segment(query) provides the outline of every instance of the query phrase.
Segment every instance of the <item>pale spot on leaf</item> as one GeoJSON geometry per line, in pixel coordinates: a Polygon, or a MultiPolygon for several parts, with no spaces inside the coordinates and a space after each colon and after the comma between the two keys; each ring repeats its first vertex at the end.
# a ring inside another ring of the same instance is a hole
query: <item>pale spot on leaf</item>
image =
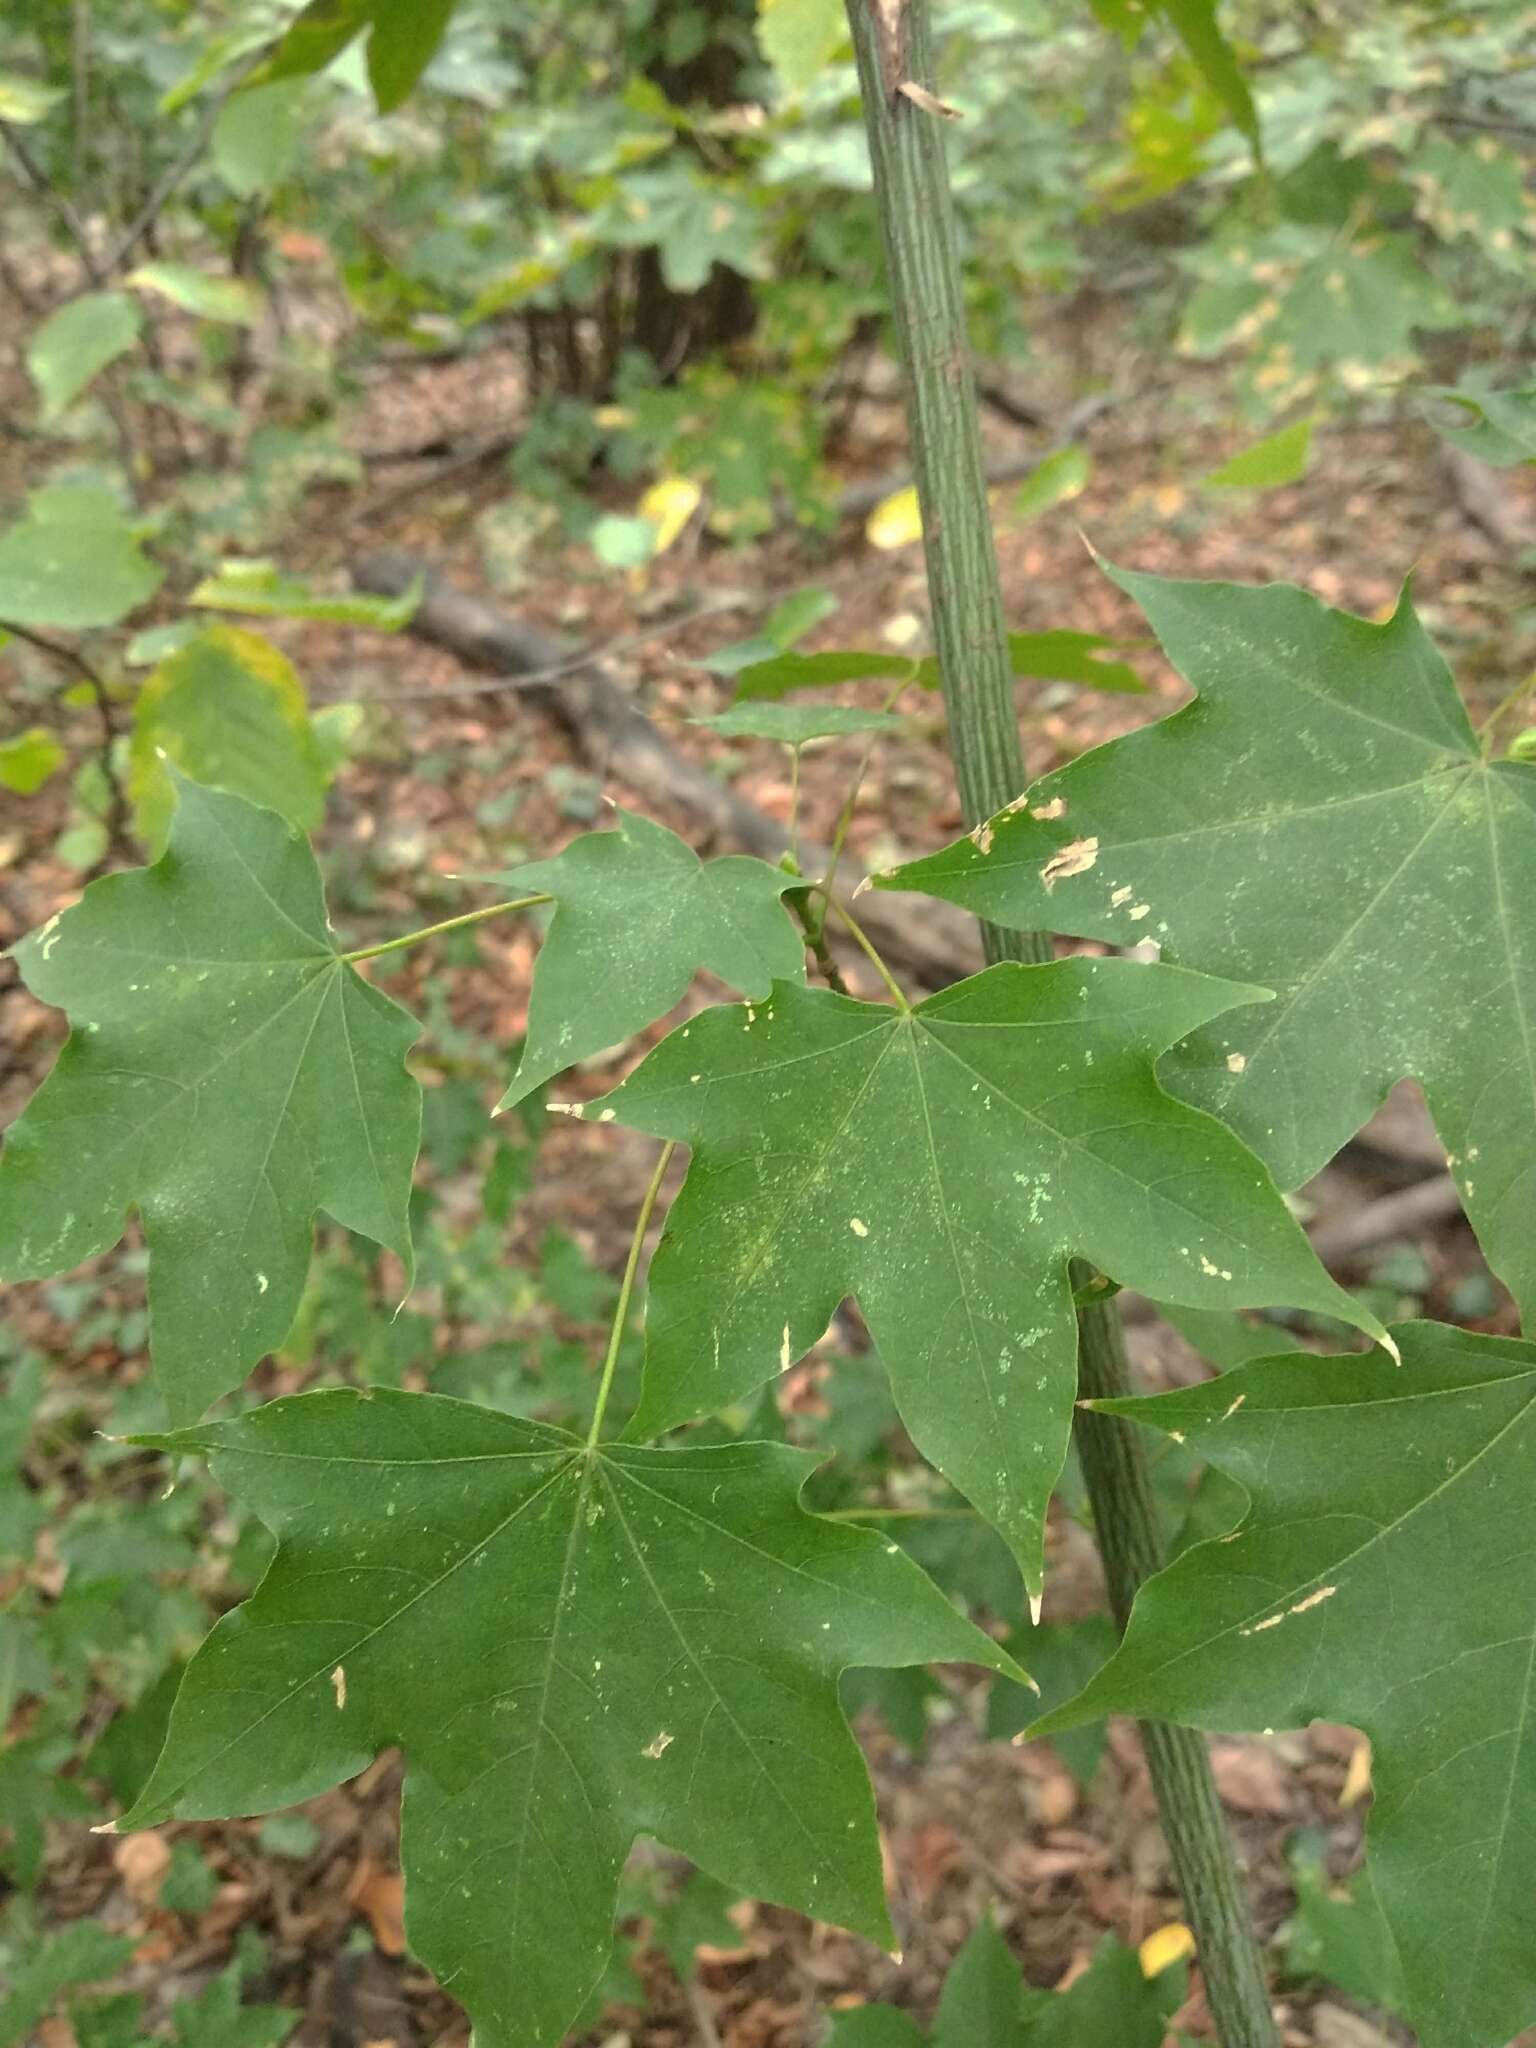
{"type": "Polygon", "coordinates": [[[1049,891],[1058,880],[1089,871],[1097,861],[1100,843],[1095,835],[1070,842],[1051,857],[1040,870],[1040,876],[1049,891]]]}

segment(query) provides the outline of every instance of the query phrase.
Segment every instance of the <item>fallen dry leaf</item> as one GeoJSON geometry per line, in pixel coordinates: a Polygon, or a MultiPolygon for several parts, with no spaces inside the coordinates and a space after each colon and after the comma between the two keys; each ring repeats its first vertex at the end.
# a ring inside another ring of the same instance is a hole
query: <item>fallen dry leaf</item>
{"type": "Polygon", "coordinates": [[[1222,1802],[1237,1812],[1285,1817],[1293,1810],[1293,1788],[1279,1760],[1260,1743],[1233,1743],[1219,1744],[1211,1750],[1212,1770],[1222,1802]]]}
{"type": "Polygon", "coordinates": [[[1035,1816],[1045,1828],[1056,1828],[1072,1818],[1079,1804],[1079,1788],[1075,1779],[1064,1769],[1042,1774],[1032,1786],[1032,1800],[1035,1816]]]}
{"type": "Polygon", "coordinates": [[[930,1903],[945,1880],[962,1860],[963,1850],[958,1836],[944,1821],[934,1820],[921,1825],[906,1837],[902,1860],[905,1874],[913,1890],[924,1904],[930,1903]]]}
{"type": "Polygon", "coordinates": [[[160,1890],[171,1863],[172,1853],[168,1844],[158,1832],[147,1831],[122,1838],[114,1842],[112,1854],[113,1864],[131,1900],[139,1907],[149,1909],[157,1904],[160,1890]]]}
{"type": "Polygon", "coordinates": [[[1339,1795],[1339,1805],[1346,1809],[1358,1804],[1370,1794],[1372,1787],[1372,1748],[1368,1738],[1360,1736],[1350,1757],[1344,1782],[1339,1795]]]}
{"type": "Polygon", "coordinates": [[[1316,2048],[1387,2048],[1387,2037],[1377,2026],[1345,2008],[1322,2002],[1313,2009],[1312,2018],[1316,2048]]]}
{"type": "Polygon", "coordinates": [[[369,1922],[378,1950],[387,1957],[398,1957],[406,1952],[406,1940],[403,1917],[403,1879],[398,1872],[383,1870],[364,1858],[349,1889],[348,1896],[353,1906],[369,1922]]]}

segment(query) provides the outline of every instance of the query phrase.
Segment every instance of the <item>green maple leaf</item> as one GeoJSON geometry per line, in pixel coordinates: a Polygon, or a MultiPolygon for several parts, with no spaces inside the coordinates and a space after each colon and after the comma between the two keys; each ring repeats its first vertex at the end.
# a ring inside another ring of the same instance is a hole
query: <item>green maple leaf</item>
{"type": "Polygon", "coordinates": [[[1536,1346],[1423,1323],[1398,1327],[1403,1367],[1382,1357],[1289,1355],[1254,1363],[1196,1389],[1104,1406],[1174,1432],[1249,1491],[1252,1511],[1234,1535],[1196,1545],[1141,1590],[1123,1646],[1078,1699],[1048,1715],[1030,1732],[1044,1735],[1111,1712],[1160,1717],[1223,1730],[1302,1726],[1316,1718],[1347,1722],[1372,1738],[1375,1798],[1369,1825],[1373,1883],[1404,1966],[1408,2016],[1425,2048],[1499,2048],[1536,2017],[1536,1957],[1530,1941],[1530,1899],[1536,1884],[1536,1560],[1527,1537],[1536,1442],[1536,1346]]]}
{"type": "Polygon", "coordinates": [[[149,1292],[153,1359],[171,1420],[191,1421],[285,1337],[297,1309],[309,1262],[313,1216],[319,1208],[411,1261],[407,1204],[420,1127],[419,1089],[403,1063],[419,1027],[337,957],[327,924],[319,871],[303,836],[275,814],[180,778],[167,853],[153,866],[93,882],[79,903],[26,938],[14,952],[32,994],[68,1013],[72,1031],[51,1074],[9,1132],[0,1161],[0,1278],[18,1280],[60,1273],[118,1242],[130,1205],[139,1208],[150,1253],[149,1292]]]}
{"type": "Polygon", "coordinates": [[[1009,1540],[1033,1593],[1040,1588],[1044,1510],[1065,1453],[1075,1390],[1076,1329],[1067,1262],[1079,1254],[1126,1284],[1188,1305],[1307,1304],[1365,1326],[1358,1309],[1321,1270],[1264,1169],[1219,1123],[1166,1097],[1153,1078],[1155,1056],[1201,1023],[1264,992],[1136,963],[1080,959],[1033,967],[1000,965],[905,1012],[784,984],[761,1006],[714,1008],[672,1034],[594,1114],[692,1145],[694,1158],[651,1272],[644,1394],[630,1433],[643,1438],[725,1405],[789,1364],[821,1337],[842,1298],[856,1294],[914,1441],[1009,1540]]]}
{"type": "Polygon", "coordinates": [[[1289,1188],[1305,1182],[1370,1115],[1395,1081],[1408,1074],[1421,1081],[1486,1255],[1530,1314],[1536,1302],[1536,940],[1536,765],[1484,759],[1448,669],[1406,602],[1382,625],[1337,612],[1295,588],[1176,582],[1111,570],[1146,611],[1171,659],[1201,695],[1173,717],[1080,757],[970,839],[891,873],[881,885],[923,890],[1018,928],[1044,927],[1126,943],[1157,938],[1167,955],[1210,973],[1255,980],[1278,992],[1272,1007],[1197,1033],[1162,1068],[1170,1087],[1227,1120],[1289,1188]]]}
{"type": "Polygon", "coordinates": [[[553,859],[526,864],[496,878],[499,885],[518,891],[547,892],[558,905],[536,967],[521,1063],[498,1109],[514,1105],[551,1076],[634,1035],[676,1005],[699,970],[707,970],[746,995],[766,996],[773,980],[804,978],[804,944],[781,899],[797,878],[746,855],[703,860],[667,828],[619,809],[615,830],[584,834],[553,859]]]}
{"type": "Polygon", "coordinates": [[[768,1443],[679,1451],[586,1446],[563,1432],[437,1396],[329,1390],[275,1403],[233,1420],[146,1441],[174,1453],[210,1451],[218,1483],[252,1506],[280,1540],[276,1558],[257,1594],[219,1623],[183,1678],[162,1758],[123,1827],[151,1826],[172,1815],[245,1814],[305,1798],[361,1770],[383,1745],[401,1743],[408,1756],[403,1832],[411,1944],[470,2010],[481,2048],[545,2048],[561,2039],[605,1968],[621,1866],[637,1833],[653,1833],[724,1883],[889,1941],[870,1786],[836,1694],[843,1668],[957,1659],[1021,1675],[897,1548],[872,1532],[806,1515],[797,1497],[816,1457],[768,1443]]]}

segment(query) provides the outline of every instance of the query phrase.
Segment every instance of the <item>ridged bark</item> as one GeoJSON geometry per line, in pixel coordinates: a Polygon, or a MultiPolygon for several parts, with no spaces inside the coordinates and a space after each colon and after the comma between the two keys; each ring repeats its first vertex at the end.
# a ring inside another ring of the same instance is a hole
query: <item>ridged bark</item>
{"type": "MultiPolygon", "coordinates": [[[[911,453],[921,511],[932,617],[957,782],[965,821],[974,827],[1011,801],[1026,786],[1014,687],[981,445],[953,209],[945,158],[943,113],[935,109],[929,0],[846,0],[862,88],[893,320],[906,374],[911,453]],[[905,80],[920,88],[916,100],[894,89],[905,80]]],[[[1222,2048],[1279,2048],[1277,2033],[1242,1886],[1201,1736],[1189,1729],[1143,1722],[1145,1752],[1222,2048]]],[[[1134,1425],[1079,1409],[1076,1435],[1116,1619],[1123,1629],[1137,1587],[1160,1563],[1160,1535],[1141,1442],[1134,1425]]],[[[1123,1393],[1131,1388],[1119,1314],[1112,1302],[1084,1309],[1079,1318],[1079,1378],[1084,1399],[1123,1393]]],[[[1040,962],[1053,957],[1049,935],[981,924],[986,958],[1040,962]]]]}

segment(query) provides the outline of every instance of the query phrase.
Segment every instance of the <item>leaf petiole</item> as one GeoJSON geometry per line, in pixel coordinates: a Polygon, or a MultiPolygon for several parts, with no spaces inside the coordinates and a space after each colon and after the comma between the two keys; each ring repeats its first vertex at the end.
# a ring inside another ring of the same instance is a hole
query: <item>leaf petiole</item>
{"type": "MultiPolygon", "coordinates": [[[[874,749],[880,735],[877,731],[870,736],[836,823],[823,884],[828,891],[832,888],[861,790],[872,760],[874,749]]],[[[914,663],[912,672],[899,678],[883,700],[880,709],[882,715],[890,713],[918,673],[914,663]]],[[[823,911],[821,926],[826,922],[823,911]]]]}
{"type": "Polygon", "coordinates": [[[596,1445],[610,1396],[618,1357],[645,1238],[666,1171],[676,1147],[676,1140],[664,1145],[644,1197],[633,1234],[611,1327],[607,1350],[586,1445],[589,1452],[596,1445]]]}
{"type": "Polygon", "coordinates": [[[492,918],[537,906],[553,900],[549,894],[535,894],[526,897],[501,902],[445,920],[374,945],[349,951],[339,956],[346,963],[355,963],[409,947],[436,936],[474,925],[492,918]]]}
{"type": "Polygon", "coordinates": [[[1494,734],[1508,713],[1519,705],[1536,687],[1536,671],[1531,671],[1509,694],[1505,696],[1482,723],[1479,732],[1482,753],[1485,759],[1491,754],[1494,734]]]}
{"type": "Polygon", "coordinates": [[[911,1010],[911,1003],[860,924],[828,890],[824,883],[807,884],[810,891],[822,896],[828,911],[835,915],[869,960],[891,994],[900,1011],[908,1015],[911,1010]]]}

